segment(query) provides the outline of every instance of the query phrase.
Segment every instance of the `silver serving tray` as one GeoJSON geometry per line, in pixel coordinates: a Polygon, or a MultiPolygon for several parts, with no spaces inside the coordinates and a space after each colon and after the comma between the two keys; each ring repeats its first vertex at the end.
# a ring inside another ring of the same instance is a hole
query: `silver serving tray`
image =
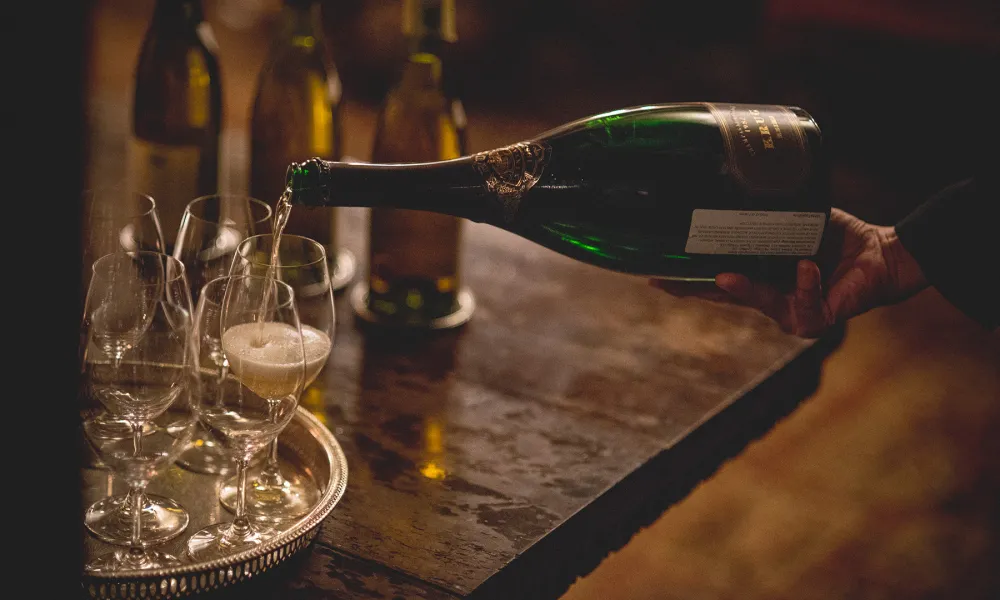
{"type": "MultiPolygon", "coordinates": [[[[93,598],[180,598],[244,582],[284,562],[310,543],[318,532],[320,524],[341,499],[346,488],[348,473],[345,455],[332,433],[315,416],[298,406],[296,413],[279,437],[279,460],[283,466],[315,481],[323,492],[319,501],[309,514],[296,521],[275,525],[282,530],[258,548],[211,561],[187,563],[170,569],[123,571],[111,574],[83,572],[82,583],[84,593],[93,598]]],[[[218,490],[224,477],[195,473],[175,465],[150,482],[146,492],[171,497],[185,507],[191,516],[183,534],[154,548],[185,559],[185,544],[190,535],[206,526],[233,517],[218,501],[218,490]]],[[[83,507],[110,495],[126,493],[125,485],[114,479],[111,470],[95,468],[83,469],[83,507]]],[[[122,548],[100,541],[82,526],[84,565],[97,556],[122,548]]]]}

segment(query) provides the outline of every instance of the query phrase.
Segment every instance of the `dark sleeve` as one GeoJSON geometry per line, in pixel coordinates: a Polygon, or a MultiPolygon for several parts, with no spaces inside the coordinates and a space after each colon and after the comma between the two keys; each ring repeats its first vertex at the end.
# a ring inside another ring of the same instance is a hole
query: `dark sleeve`
{"type": "Polygon", "coordinates": [[[1000,215],[1000,197],[995,172],[991,177],[983,166],[969,179],[954,184],[937,193],[896,225],[895,229],[904,248],[916,259],[929,283],[946,299],[970,317],[992,331],[1000,326],[1000,215]]]}

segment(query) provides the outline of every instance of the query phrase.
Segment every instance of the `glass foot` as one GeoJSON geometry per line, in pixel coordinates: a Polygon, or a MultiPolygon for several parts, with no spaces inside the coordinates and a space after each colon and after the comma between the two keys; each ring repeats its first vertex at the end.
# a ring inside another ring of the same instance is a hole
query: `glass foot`
{"type": "Polygon", "coordinates": [[[178,458],[175,464],[190,471],[204,474],[228,476],[236,473],[236,464],[222,446],[216,442],[199,437],[193,440],[178,458]]]}
{"type": "Polygon", "coordinates": [[[232,523],[219,523],[205,528],[195,533],[187,540],[187,552],[191,559],[198,562],[207,561],[224,557],[244,551],[260,545],[275,534],[277,530],[266,525],[253,525],[243,532],[238,532],[238,528],[232,523]]]}
{"type": "Polygon", "coordinates": [[[152,550],[139,551],[128,549],[122,549],[101,556],[85,565],[84,570],[93,573],[112,573],[121,571],[144,570],[176,567],[181,565],[183,561],[172,555],[152,550]]]}
{"type": "MultiPolygon", "coordinates": [[[[132,514],[130,496],[127,494],[103,499],[91,505],[86,511],[84,521],[88,530],[99,539],[108,543],[127,546],[131,544],[132,530],[132,514]]],[[[143,545],[152,546],[165,542],[181,534],[189,523],[189,514],[183,507],[171,499],[161,496],[146,494],[142,509],[141,526],[141,537],[143,545]]]]}
{"type": "MultiPolygon", "coordinates": [[[[317,485],[310,479],[302,475],[282,473],[276,482],[265,483],[261,467],[248,472],[246,491],[246,515],[255,521],[272,522],[303,517],[319,502],[321,492],[317,485]]],[[[237,482],[235,478],[224,483],[220,491],[220,502],[226,508],[235,514],[238,492],[237,482]]]]}

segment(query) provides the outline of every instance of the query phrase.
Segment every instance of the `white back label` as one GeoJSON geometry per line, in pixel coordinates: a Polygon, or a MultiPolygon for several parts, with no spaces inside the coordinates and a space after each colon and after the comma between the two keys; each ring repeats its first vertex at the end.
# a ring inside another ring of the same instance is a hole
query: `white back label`
{"type": "Polygon", "coordinates": [[[826,214],[821,212],[761,211],[694,209],[685,249],[685,253],[698,254],[780,255],[811,256],[817,253],[825,226],[826,214]]]}

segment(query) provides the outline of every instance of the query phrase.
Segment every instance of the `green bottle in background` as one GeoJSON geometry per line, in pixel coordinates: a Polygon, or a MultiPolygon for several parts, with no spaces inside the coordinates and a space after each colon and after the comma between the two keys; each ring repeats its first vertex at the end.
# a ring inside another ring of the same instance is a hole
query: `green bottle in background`
{"type": "Polygon", "coordinates": [[[132,189],[154,197],[167,251],[171,253],[186,204],[199,196],[216,193],[218,188],[220,131],[222,123],[222,92],[216,42],[210,26],[204,18],[201,0],[157,0],[151,22],[143,41],[136,69],[131,134],[127,151],[128,157],[127,178],[132,189]]]}

